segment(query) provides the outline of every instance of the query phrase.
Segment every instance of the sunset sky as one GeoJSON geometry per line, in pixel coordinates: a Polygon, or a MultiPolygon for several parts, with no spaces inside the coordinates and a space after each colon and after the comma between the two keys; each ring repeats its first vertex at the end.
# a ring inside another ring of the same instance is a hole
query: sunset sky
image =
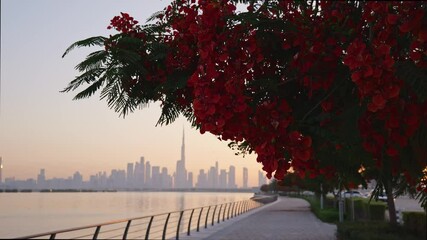
{"type": "Polygon", "coordinates": [[[128,162],[136,162],[142,156],[153,165],[168,167],[170,173],[175,172],[176,162],[180,157],[180,150],[183,127],[186,133],[186,150],[187,170],[192,171],[196,178],[200,168],[207,170],[218,161],[220,169],[227,169],[231,165],[236,166],[236,180],[240,187],[242,183],[242,168],[246,166],[249,170],[249,186],[258,185],[258,172],[261,168],[254,155],[243,157],[234,155],[234,151],[228,148],[226,142],[221,142],[209,133],[202,135],[196,130],[191,128],[184,118],[180,118],[172,125],[155,127],[160,111],[159,104],[155,103],[144,109],[131,114],[124,119],[108,107],[105,101],[100,101],[98,95],[89,99],[73,101],[74,93],[59,93],[78,73],[73,67],[97,48],[75,50],[63,59],[61,57],[66,48],[74,42],[91,36],[115,34],[113,30],[107,30],[110,20],[121,12],[127,12],[142,24],[153,13],[164,8],[171,1],[159,0],[77,0],[69,1],[47,0],[1,0],[1,87],[0,118],[0,155],[3,159],[3,179],[14,176],[18,179],[35,178],[41,168],[45,168],[47,178],[71,176],[75,171],[80,171],[86,181],[91,174],[103,171],[110,173],[111,169],[125,169],[128,162]]]}

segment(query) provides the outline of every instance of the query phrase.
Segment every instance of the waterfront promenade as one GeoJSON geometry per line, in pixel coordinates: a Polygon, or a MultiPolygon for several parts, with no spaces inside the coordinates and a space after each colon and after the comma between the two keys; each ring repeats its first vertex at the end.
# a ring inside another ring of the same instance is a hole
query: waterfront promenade
{"type": "Polygon", "coordinates": [[[181,235],[179,239],[186,239],[231,240],[262,240],[260,239],[270,240],[274,239],[281,240],[329,240],[336,239],[335,235],[336,231],[336,225],[322,222],[314,216],[310,209],[309,203],[304,200],[296,198],[279,197],[277,201],[259,208],[248,213],[238,216],[214,226],[210,226],[206,229],[203,229],[199,232],[192,232],[191,236],[181,235]]]}

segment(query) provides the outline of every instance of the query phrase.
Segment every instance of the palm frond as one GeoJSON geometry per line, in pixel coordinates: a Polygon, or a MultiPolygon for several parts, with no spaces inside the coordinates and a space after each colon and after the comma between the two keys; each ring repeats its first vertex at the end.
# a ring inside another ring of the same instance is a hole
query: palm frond
{"type": "Polygon", "coordinates": [[[105,78],[100,78],[84,90],[78,93],[73,99],[73,100],[77,100],[90,97],[91,96],[101,87],[104,82],[105,78]]]}
{"type": "Polygon", "coordinates": [[[180,110],[177,106],[177,105],[172,102],[168,101],[165,101],[163,104],[162,108],[162,112],[160,117],[156,124],[156,126],[159,125],[168,125],[173,122],[178,118],[181,111],[180,110]]]}
{"type": "Polygon", "coordinates": [[[201,125],[197,124],[196,118],[194,114],[194,110],[190,107],[189,107],[185,109],[182,113],[185,118],[191,123],[191,126],[197,129],[199,129],[201,125]]]}
{"type": "Polygon", "coordinates": [[[142,59],[140,55],[137,53],[136,52],[124,49],[117,48],[114,52],[112,57],[122,63],[126,65],[131,65],[136,68],[145,72],[145,70],[142,65],[141,62],[142,59]]]}
{"type": "Polygon", "coordinates": [[[71,51],[75,48],[78,47],[82,47],[99,46],[103,46],[106,39],[108,38],[101,36],[94,36],[96,37],[92,37],[82,40],[78,41],[74,43],[66,49],[66,50],[62,56],[62,58],[64,57],[71,51]]]}
{"type": "Polygon", "coordinates": [[[107,61],[108,53],[104,50],[100,50],[90,53],[86,58],[86,59],[77,65],[76,65],[75,69],[81,72],[99,68],[107,61]]]}
{"type": "Polygon", "coordinates": [[[162,15],[166,12],[163,10],[159,11],[158,11],[152,14],[146,21],[146,22],[150,22],[156,19],[156,17],[157,19],[159,15],[162,15]]]}
{"type": "Polygon", "coordinates": [[[68,91],[74,90],[81,86],[81,85],[85,83],[89,83],[95,81],[102,73],[102,72],[106,70],[102,68],[96,68],[88,70],[79,76],[77,76],[74,80],[69,83],[67,87],[63,90],[60,92],[70,92],[68,91]]]}

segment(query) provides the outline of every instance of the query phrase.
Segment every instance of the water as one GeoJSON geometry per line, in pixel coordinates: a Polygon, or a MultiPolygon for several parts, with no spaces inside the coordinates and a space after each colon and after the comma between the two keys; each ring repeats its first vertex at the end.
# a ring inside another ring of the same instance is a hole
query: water
{"type": "Polygon", "coordinates": [[[99,192],[77,193],[43,193],[34,192],[30,193],[0,193],[0,238],[18,237],[28,235],[101,223],[128,218],[145,216],[223,203],[250,199],[252,193],[211,193],[205,192],[201,193],[179,192],[99,192]]]}

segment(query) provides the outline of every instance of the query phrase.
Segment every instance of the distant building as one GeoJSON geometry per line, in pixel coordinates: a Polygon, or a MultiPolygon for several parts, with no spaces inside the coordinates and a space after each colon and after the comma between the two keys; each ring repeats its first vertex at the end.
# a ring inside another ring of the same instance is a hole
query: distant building
{"type": "Polygon", "coordinates": [[[144,187],[145,179],[145,161],[144,157],[140,157],[140,161],[139,163],[137,162],[135,167],[134,174],[134,186],[139,189],[141,189],[144,187]]]}
{"type": "Polygon", "coordinates": [[[219,181],[219,185],[218,187],[222,189],[223,189],[227,188],[227,174],[226,169],[222,169],[220,170],[219,181]]]}
{"type": "Polygon", "coordinates": [[[264,173],[262,171],[258,171],[258,185],[261,186],[265,184],[267,184],[267,180],[264,173]]]}
{"type": "Polygon", "coordinates": [[[146,188],[150,188],[151,186],[151,166],[149,161],[147,161],[145,167],[145,186],[146,188]]]}
{"type": "Polygon", "coordinates": [[[228,181],[228,188],[232,189],[237,188],[235,174],[235,168],[234,166],[230,166],[229,168],[228,181]]]}
{"type": "Polygon", "coordinates": [[[248,170],[245,166],[243,169],[243,182],[242,186],[243,185],[242,187],[244,188],[248,188],[248,170]]]}
{"type": "Polygon", "coordinates": [[[172,178],[168,173],[168,169],[165,167],[163,167],[161,173],[161,186],[159,186],[163,189],[168,189],[172,188],[172,178]]]}
{"type": "Polygon", "coordinates": [[[177,161],[176,167],[175,178],[175,182],[174,180],[175,186],[175,188],[189,188],[189,186],[187,176],[187,171],[185,165],[185,138],[184,129],[183,131],[182,139],[181,154],[181,159],[177,161]]]}
{"type": "MultiPolygon", "coordinates": [[[[111,172],[110,180],[111,184],[110,183],[111,188],[116,189],[122,189],[126,187],[126,174],[125,170],[121,170],[113,169],[111,172]]],[[[93,182],[90,182],[90,185],[95,184],[94,187],[98,187],[98,184],[93,182]]],[[[98,181],[96,176],[92,179],[97,181],[95,182],[99,182],[98,181]]]]}
{"type": "Polygon", "coordinates": [[[194,173],[190,172],[188,174],[188,186],[189,188],[193,188],[193,174],[194,173]]]}
{"type": "Polygon", "coordinates": [[[203,169],[200,169],[197,182],[196,184],[196,188],[207,188],[207,177],[203,169]]]}
{"type": "Polygon", "coordinates": [[[2,176],[3,166],[2,160],[2,157],[0,157],[0,186],[2,183],[2,178],[3,180],[2,176]]]}
{"type": "Polygon", "coordinates": [[[216,180],[215,169],[215,167],[213,166],[209,169],[207,178],[208,186],[206,187],[211,188],[217,188],[215,180],[216,180]]]}
{"type": "Polygon", "coordinates": [[[127,173],[126,184],[127,182],[126,186],[129,187],[133,187],[134,177],[134,167],[133,163],[128,163],[127,166],[127,173]]]}
{"type": "Polygon", "coordinates": [[[83,182],[83,176],[77,171],[76,171],[73,176],[72,180],[72,184],[71,188],[75,189],[79,189],[82,188],[83,182]]]}
{"type": "Polygon", "coordinates": [[[37,183],[36,181],[37,187],[37,188],[42,189],[47,188],[45,172],[45,169],[40,169],[40,172],[37,177],[37,183]]]}
{"type": "Polygon", "coordinates": [[[161,182],[160,167],[158,166],[154,166],[153,165],[152,170],[151,187],[157,189],[161,188],[161,182]]]}

